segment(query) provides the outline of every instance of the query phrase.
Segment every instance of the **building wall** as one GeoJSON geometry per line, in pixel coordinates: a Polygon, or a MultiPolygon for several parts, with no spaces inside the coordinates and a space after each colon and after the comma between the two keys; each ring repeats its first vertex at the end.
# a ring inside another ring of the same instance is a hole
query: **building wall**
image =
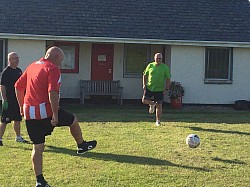
{"type": "Polygon", "coordinates": [[[175,80],[181,82],[185,89],[185,95],[183,98],[183,103],[202,104],[233,104],[235,100],[243,99],[250,100],[250,87],[248,86],[250,78],[250,49],[238,48],[234,48],[233,55],[233,84],[204,84],[205,66],[205,47],[176,46],[172,46],[171,53],[171,68],[172,80],[175,80]]]}
{"type": "Polygon", "coordinates": [[[235,48],[234,51],[234,56],[233,75],[233,88],[231,92],[228,92],[232,95],[233,95],[235,100],[244,99],[250,101],[250,82],[249,84],[250,78],[250,49],[240,48],[235,48]]]}
{"type": "MultiPolygon", "coordinates": [[[[250,88],[249,84],[250,76],[250,48],[234,48],[233,55],[233,84],[204,84],[205,58],[205,47],[179,46],[166,46],[166,59],[165,59],[171,70],[171,80],[179,81],[185,87],[185,95],[183,98],[183,103],[194,104],[233,104],[235,100],[243,99],[250,100],[250,88]]],[[[91,43],[87,42],[80,43],[79,69],[79,73],[62,73],[61,98],[79,98],[79,80],[81,79],[90,80],[91,74],[91,43]]],[[[132,78],[124,78],[123,74],[124,44],[114,44],[114,49],[113,80],[120,80],[123,87],[123,91],[124,99],[141,99],[143,93],[142,86],[142,77],[132,78]]],[[[20,62],[19,67],[24,71],[30,63],[44,56],[46,49],[46,41],[28,40],[8,40],[8,52],[16,51],[20,57],[20,62]]],[[[157,48],[156,46],[152,46],[152,57],[157,48]]],[[[165,96],[165,101],[169,102],[168,96],[165,96]]]]}
{"type": "Polygon", "coordinates": [[[7,46],[8,53],[14,51],[18,54],[20,58],[19,67],[24,71],[29,64],[39,59],[44,56],[45,53],[46,43],[45,41],[31,40],[8,40],[8,48],[7,46]]]}
{"type": "Polygon", "coordinates": [[[113,79],[116,80],[121,80],[121,85],[123,88],[123,95],[124,99],[137,99],[141,98],[142,94],[142,79],[140,78],[126,78],[123,76],[124,58],[124,44],[115,44],[114,57],[114,70],[113,79]]]}
{"type": "MultiPolygon", "coordinates": [[[[20,61],[19,66],[23,71],[26,69],[29,64],[39,59],[45,55],[46,49],[46,41],[30,40],[8,40],[8,53],[12,51],[13,51],[17,52],[20,57],[20,61]]],[[[61,93],[60,93],[62,98],[79,98],[79,81],[80,77],[79,74],[70,74],[62,73],[62,80],[61,93]]],[[[89,52],[88,43],[85,44],[85,43],[80,46],[80,67],[79,72],[85,72],[80,74],[84,78],[87,76],[89,71],[86,71],[87,66],[86,65],[86,59],[89,60],[88,56],[89,52]]]]}
{"type": "Polygon", "coordinates": [[[78,98],[80,97],[79,80],[89,80],[91,75],[91,43],[82,43],[80,44],[79,53],[79,73],[62,73],[62,77],[61,94],[61,98],[78,98]]]}

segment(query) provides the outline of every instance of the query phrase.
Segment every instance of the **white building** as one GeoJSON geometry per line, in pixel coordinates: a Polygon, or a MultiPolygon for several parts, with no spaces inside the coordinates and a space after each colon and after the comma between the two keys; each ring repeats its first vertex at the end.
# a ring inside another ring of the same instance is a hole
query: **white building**
{"type": "Polygon", "coordinates": [[[47,48],[54,45],[60,46],[66,54],[62,69],[62,77],[61,98],[79,98],[79,80],[120,80],[123,90],[123,99],[140,99],[142,95],[142,72],[146,64],[153,61],[154,52],[162,52],[164,56],[164,62],[170,66],[172,79],[181,83],[185,89],[185,95],[182,103],[193,104],[233,104],[235,100],[245,99],[250,101],[250,88],[249,84],[250,76],[250,3],[246,1],[235,1],[229,0],[221,2],[208,1],[182,0],[170,1],[162,0],[157,3],[147,0],[142,2],[129,0],[121,1],[92,1],[91,3],[78,0],[64,4],[49,1],[45,2],[10,0],[12,1],[0,1],[0,24],[0,65],[2,70],[6,65],[7,52],[16,51],[20,57],[20,67],[23,71],[30,63],[43,57],[47,48]],[[8,13],[14,12],[15,16],[8,13]]]}

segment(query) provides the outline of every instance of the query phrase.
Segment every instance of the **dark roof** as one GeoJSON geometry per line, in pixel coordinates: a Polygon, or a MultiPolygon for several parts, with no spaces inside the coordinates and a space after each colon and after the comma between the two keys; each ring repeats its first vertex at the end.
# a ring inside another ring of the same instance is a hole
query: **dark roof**
{"type": "Polygon", "coordinates": [[[250,2],[247,0],[120,0],[30,0],[0,0],[0,33],[24,34],[33,35],[71,36],[90,37],[121,38],[149,39],[170,40],[205,41],[250,42],[250,2]]]}

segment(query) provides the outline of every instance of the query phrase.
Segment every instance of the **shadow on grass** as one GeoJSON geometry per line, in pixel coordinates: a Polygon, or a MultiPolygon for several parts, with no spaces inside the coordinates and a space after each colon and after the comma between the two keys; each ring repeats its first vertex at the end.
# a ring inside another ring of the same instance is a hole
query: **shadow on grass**
{"type": "Polygon", "coordinates": [[[223,159],[216,157],[211,159],[214,161],[219,161],[224,163],[233,164],[238,164],[245,165],[246,163],[242,161],[236,159],[232,160],[223,159]]]}
{"type": "Polygon", "coordinates": [[[250,133],[248,132],[232,131],[226,130],[210,129],[203,128],[199,127],[182,127],[185,128],[190,128],[191,130],[198,131],[204,131],[208,132],[221,133],[235,134],[244,135],[250,135],[250,133]]]}
{"type": "Polygon", "coordinates": [[[50,148],[45,150],[45,152],[49,152],[58,153],[63,154],[61,153],[67,154],[72,156],[76,156],[90,158],[100,160],[109,161],[113,161],[121,163],[137,164],[141,165],[145,165],[164,166],[178,167],[181,168],[195,170],[197,171],[210,172],[211,170],[198,167],[195,167],[184,165],[175,164],[169,161],[148,157],[139,156],[127,155],[121,155],[109,153],[108,153],[88,152],[83,155],[77,155],[75,150],[70,150],[70,149],[52,146],[47,146],[45,147],[50,148]]]}

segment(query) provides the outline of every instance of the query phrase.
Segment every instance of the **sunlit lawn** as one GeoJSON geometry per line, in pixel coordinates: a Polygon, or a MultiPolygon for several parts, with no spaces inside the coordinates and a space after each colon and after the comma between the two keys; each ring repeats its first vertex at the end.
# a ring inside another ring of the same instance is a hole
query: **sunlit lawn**
{"type": "MultiPolygon", "coordinates": [[[[221,186],[226,187],[230,186],[245,187],[250,185],[250,111],[243,111],[216,109],[217,110],[195,108],[178,110],[171,109],[170,106],[164,106],[162,126],[156,128],[154,114],[148,114],[148,106],[127,104],[121,106],[113,105],[102,105],[88,104],[83,107],[77,104],[63,104],[66,108],[78,116],[86,140],[96,139],[98,143],[96,149],[81,156],[77,155],[74,141],[66,127],[56,129],[52,135],[47,138],[44,156],[44,176],[52,187],[89,187],[93,186],[104,187],[121,187],[132,186],[136,187],[181,186],[204,186],[208,187],[221,186]],[[189,133],[197,133],[201,138],[201,146],[195,149],[188,148],[184,140],[189,133]]],[[[30,160],[32,145],[13,142],[15,137],[11,125],[8,125],[4,138],[4,146],[0,148],[0,187],[35,187],[35,181],[30,160]]],[[[22,123],[22,130],[24,137],[28,138],[24,123],[22,123]]]]}

